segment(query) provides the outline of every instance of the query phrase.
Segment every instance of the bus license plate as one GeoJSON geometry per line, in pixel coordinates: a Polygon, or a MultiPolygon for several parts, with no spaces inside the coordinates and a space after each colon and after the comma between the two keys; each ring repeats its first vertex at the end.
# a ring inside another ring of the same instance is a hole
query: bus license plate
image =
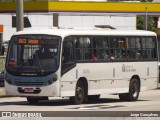
{"type": "Polygon", "coordinates": [[[24,88],[24,92],[34,92],[34,89],[32,88],[24,88]]]}

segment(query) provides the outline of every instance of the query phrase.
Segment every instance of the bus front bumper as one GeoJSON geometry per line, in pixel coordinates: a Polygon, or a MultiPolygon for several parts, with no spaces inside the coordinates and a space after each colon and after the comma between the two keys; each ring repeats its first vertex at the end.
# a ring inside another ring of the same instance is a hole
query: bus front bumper
{"type": "Polygon", "coordinates": [[[17,86],[11,85],[6,82],[5,83],[5,89],[6,95],[11,96],[43,96],[54,97],[58,97],[60,96],[59,89],[59,84],[55,82],[55,83],[49,86],[40,86],[42,87],[36,86],[17,86]]]}

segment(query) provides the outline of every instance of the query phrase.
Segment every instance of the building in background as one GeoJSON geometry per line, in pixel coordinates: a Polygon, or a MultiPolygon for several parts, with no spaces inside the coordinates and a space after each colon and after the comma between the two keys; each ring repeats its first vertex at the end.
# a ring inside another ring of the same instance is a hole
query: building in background
{"type": "MultiPolygon", "coordinates": [[[[136,29],[136,16],[107,16],[109,15],[103,16],[98,16],[78,15],[60,14],[59,17],[58,22],[58,26],[61,28],[65,28],[84,27],[93,27],[96,25],[109,25],[117,29],[134,30],[136,29]]],[[[38,28],[44,28],[53,27],[53,14],[41,14],[43,15],[37,14],[25,14],[25,17],[27,17],[33,29],[38,28]]],[[[0,14],[0,25],[1,23],[4,27],[3,38],[2,36],[3,42],[4,42],[9,40],[12,35],[16,32],[16,28],[14,27],[13,26],[13,16],[15,16],[15,14],[0,14]]],[[[58,0],[61,1],[89,1],[104,2],[108,0],[58,0]]],[[[30,1],[34,1],[32,0],[24,0],[25,2],[30,1]]],[[[44,1],[42,0],[33,0],[36,1],[44,1]]],[[[28,29],[30,28],[26,28],[24,29],[28,29]]],[[[12,1],[11,0],[7,0],[10,1],[12,1]]],[[[52,0],[54,1],[56,0],[52,0]]],[[[15,0],[12,0],[13,1],[15,0]]]]}
{"type": "MultiPolygon", "coordinates": [[[[136,17],[129,17],[111,16],[71,16],[59,15],[59,27],[62,28],[66,28],[83,27],[93,27],[96,25],[109,25],[117,29],[128,29],[132,30],[136,29],[136,17]]],[[[44,28],[53,27],[53,16],[52,14],[44,15],[38,15],[40,14],[34,15],[36,14],[32,15],[31,14],[29,15],[25,15],[29,20],[33,29],[38,28],[44,28]]],[[[0,14],[0,23],[3,24],[4,28],[3,37],[3,42],[8,41],[12,35],[16,32],[16,28],[14,27],[12,27],[12,18],[13,18],[11,14],[0,14]]],[[[29,28],[24,28],[27,29],[31,29],[29,28]]]]}

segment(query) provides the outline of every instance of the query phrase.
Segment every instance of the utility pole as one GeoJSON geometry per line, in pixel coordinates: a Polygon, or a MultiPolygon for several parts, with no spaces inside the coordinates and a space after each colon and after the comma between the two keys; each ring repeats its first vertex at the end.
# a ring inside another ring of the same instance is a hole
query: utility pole
{"type": "Polygon", "coordinates": [[[147,6],[145,10],[144,23],[144,29],[147,30],[148,30],[148,19],[147,10],[147,6]]]}
{"type": "MultiPolygon", "coordinates": [[[[53,13],[53,27],[57,27],[58,29],[59,25],[59,14],[57,13],[53,13]]],[[[60,0],[53,0],[57,2],[58,1],[60,0]]]]}
{"type": "Polygon", "coordinates": [[[17,31],[19,31],[23,30],[24,26],[24,22],[23,13],[23,0],[16,0],[16,27],[17,31]]]}
{"type": "Polygon", "coordinates": [[[58,20],[59,16],[58,13],[53,13],[53,27],[59,27],[59,25],[57,24],[59,24],[58,20]]]}

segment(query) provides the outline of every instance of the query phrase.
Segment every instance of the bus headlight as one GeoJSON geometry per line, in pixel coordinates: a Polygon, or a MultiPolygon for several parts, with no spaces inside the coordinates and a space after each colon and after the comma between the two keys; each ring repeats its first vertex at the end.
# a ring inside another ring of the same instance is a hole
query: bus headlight
{"type": "Polygon", "coordinates": [[[53,77],[53,80],[54,82],[57,81],[57,77],[53,77]]]}
{"type": "Polygon", "coordinates": [[[58,78],[56,74],[53,78],[54,83],[56,81],[57,81],[58,78]]]}
{"type": "Polygon", "coordinates": [[[57,81],[58,78],[56,74],[55,74],[53,78],[54,79],[48,80],[48,84],[52,84],[53,82],[57,81]]]}
{"type": "Polygon", "coordinates": [[[52,84],[53,82],[53,80],[48,80],[48,84],[52,84]]]}

